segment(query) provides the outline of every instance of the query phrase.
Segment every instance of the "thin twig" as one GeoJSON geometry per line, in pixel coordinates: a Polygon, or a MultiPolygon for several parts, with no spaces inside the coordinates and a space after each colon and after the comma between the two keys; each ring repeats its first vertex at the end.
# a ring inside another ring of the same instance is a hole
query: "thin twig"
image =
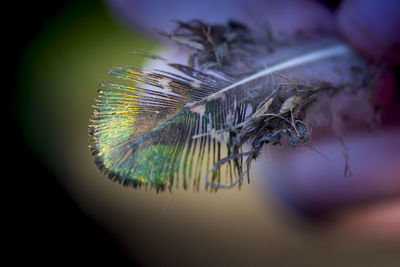
{"type": "Polygon", "coordinates": [[[218,189],[222,188],[226,189],[231,188],[236,185],[239,181],[241,181],[243,177],[247,172],[247,166],[246,168],[238,177],[235,181],[230,184],[217,184],[209,181],[208,176],[211,173],[221,166],[223,164],[227,163],[228,161],[250,155],[256,152],[257,151],[252,150],[250,151],[244,152],[231,155],[222,159],[221,159],[212,166],[208,171],[203,178],[205,184],[210,186],[213,188],[218,189]]]}

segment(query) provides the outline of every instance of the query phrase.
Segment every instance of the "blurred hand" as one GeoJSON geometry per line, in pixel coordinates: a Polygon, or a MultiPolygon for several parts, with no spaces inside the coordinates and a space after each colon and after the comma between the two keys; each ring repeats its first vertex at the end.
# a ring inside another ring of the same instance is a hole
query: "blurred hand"
{"type": "Polygon", "coordinates": [[[158,0],[144,1],[110,0],[109,3],[118,18],[131,26],[153,35],[153,28],[165,30],[173,29],[173,20],[187,20],[198,18],[210,23],[223,22],[231,18],[251,24],[267,20],[274,34],[289,34],[301,28],[316,28],[335,33],[341,36],[357,51],[368,59],[379,63],[386,68],[376,84],[376,96],[382,104],[382,113],[383,131],[378,133],[354,133],[344,138],[349,154],[349,163],[353,176],[347,178],[343,176],[344,165],[343,148],[334,136],[315,133],[313,145],[338,164],[333,164],[310,149],[282,150],[272,162],[268,162],[268,173],[266,178],[269,189],[286,207],[310,218],[317,219],[323,218],[332,228],[370,235],[383,235],[400,239],[400,175],[400,112],[399,90],[396,93],[395,78],[391,68],[400,64],[400,2],[395,0],[389,1],[369,0],[371,1],[353,0],[342,1],[334,12],[320,2],[302,0],[284,1],[252,0],[194,1],[180,0],[166,1],[158,0]]]}

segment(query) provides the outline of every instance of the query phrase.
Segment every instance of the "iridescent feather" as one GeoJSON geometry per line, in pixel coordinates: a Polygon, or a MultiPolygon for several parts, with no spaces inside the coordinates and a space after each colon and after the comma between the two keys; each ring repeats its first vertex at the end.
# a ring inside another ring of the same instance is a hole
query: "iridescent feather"
{"type": "Polygon", "coordinates": [[[214,189],[242,184],[244,174],[249,171],[251,160],[257,157],[263,144],[267,143],[278,144],[282,135],[287,135],[292,146],[299,142],[307,143],[309,135],[306,126],[301,120],[305,116],[299,110],[322,92],[343,89],[349,83],[354,83],[358,78],[347,74],[350,68],[363,68],[364,64],[344,45],[334,39],[326,38],[293,44],[259,37],[242,25],[232,21],[226,26],[205,24],[198,21],[187,23],[178,22],[178,30],[171,34],[163,34],[180,43],[196,50],[192,55],[196,60],[195,68],[166,62],[180,74],[157,70],[147,72],[131,67],[121,67],[110,69],[108,73],[132,85],[107,82],[102,83],[89,127],[96,164],[113,179],[127,185],[152,187],[158,190],[170,189],[175,185],[198,190],[203,180],[206,187],[214,189]],[[331,80],[341,80],[340,84],[332,85],[331,80]],[[326,67],[321,75],[321,63],[326,67]],[[344,71],[340,74],[336,73],[338,68],[344,71]],[[249,148],[245,150],[246,143],[249,148]]]}
{"type": "MultiPolygon", "coordinates": [[[[130,86],[107,82],[103,82],[97,101],[90,126],[96,163],[103,170],[109,173],[110,178],[135,187],[143,185],[148,185],[162,190],[173,185],[176,181],[180,181],[184,188],[188,187],[190,183],[199,188],[202,173],[222,158],[241,150],[231,145],[229,140],[235,136],[231,133],[227,140],[219,141],[208,136],[192,140],[192,136],[207,132],[211,129],[220,130],[224,127],[226,118],[231,114],[235,123],[241,123],[244,118],[244,107],[238,104],[234,105],[225,101],[217,100],[207,103],[202,114],[197,113],[185,108],[185,104],[201,100],[227,86],[230,82],[207,75],[182,65],[170,64],[175,68],[180,70],[190,77],[185,77],[160,71],[151,73],[146,73],[133,68],[112,68],[109,73],[119,78],[136,82],[138,85],[130,86]]],[[[241,171],[241,165],[238,161],[225,171],[236,174],[241,171]]],[[[221,170],[213,175],[212,181],[221,180],[221,170]]]]}

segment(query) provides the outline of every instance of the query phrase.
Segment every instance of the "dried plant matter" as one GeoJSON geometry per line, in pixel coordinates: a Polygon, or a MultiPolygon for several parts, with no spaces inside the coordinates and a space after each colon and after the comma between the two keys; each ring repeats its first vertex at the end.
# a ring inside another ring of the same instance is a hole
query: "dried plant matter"
{"type": "Polygon", "coordinates": [[[112,68],[109,73],[126,81],[125,85],[103,81],[89,128],[93,143],[92,148],[96,163],[112,179],[127,185],[153,187],[160,191],[181,184],[185,189],[191,184],[196,191],[201,183],[213,190],[241,185],[245,174],[249,172],[252,161],[257,158],[263,146],[280,144],[284,141],[294,148],[300,143],[310,146],[310,132],[314,124],[331,124],[333,132],[340,137],[341,122],[359,115],[358,109],[368,112],[367,122],[373,116],[372,107],[369,100],[371,75],[368,66],[345,45],[332,36],[317,34],[284,40],[275,40],[267,29],[254,31],[237,22],[230,22],[225,25],[209,25],[200,21],[177,22],[177,29],[171,33],[161,33],[189,50],[188,65],[175,64],[156,56],[146,55],[154,59],[161,60],[180,74],[157,70],[149,72],[130,67],[112,68]],[[331,103],[353,98],[352,110],[347,110],[331,103]],[[310,115],[310,111],[322,116],[318,119],[310,115]]]}

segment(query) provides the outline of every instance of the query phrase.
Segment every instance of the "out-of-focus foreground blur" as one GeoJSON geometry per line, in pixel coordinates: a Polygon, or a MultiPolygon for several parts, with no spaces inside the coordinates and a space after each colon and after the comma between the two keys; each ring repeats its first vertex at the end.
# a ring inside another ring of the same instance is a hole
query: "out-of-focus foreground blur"
{"type": "Polygon", "coordinates": [[[22,155],[22,160],[35,165],[19,164],[24,177],[18,178],[22,183],[20,193],[25,202],[16,212],[23,223],[15,238],[16,248],[22,256],[26,252],[32,262],[106,263],[115,265],[125,263],[142,266],[389,266],[398,266],[400,259],[399,243],[345,236],[326,231],[282,210],[272,197],[266,196],[261,181],[253,179],[250,185],[245,184],[242,189],[222,190],[216,193],[174,190],[172,194],[166,193],[158,194],[154,191],[134,190],[109,181],[95,166],[88,148],[88,122],[97,92],[99,82],[108,79],[106,69],[113,66],[136,65],[143,64],[143,59],[128,52],[156,48],[157,44],[141,35],[122,27],[110,14],[105,4],[98,1],[87,1],[83,4],[71,2],[56,9],[26,43],[18,75],[18,86],[13,99],[24,141],[30,154],[22,155]]]}

